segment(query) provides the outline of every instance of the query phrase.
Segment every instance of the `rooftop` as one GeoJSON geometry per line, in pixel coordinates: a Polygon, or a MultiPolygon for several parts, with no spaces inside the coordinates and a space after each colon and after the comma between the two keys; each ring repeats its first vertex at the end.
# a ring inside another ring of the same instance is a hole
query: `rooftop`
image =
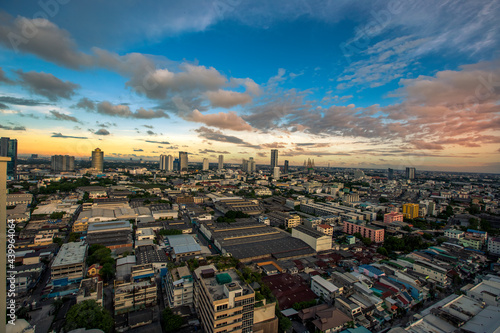
{"type": "Polygon", "coordinates": [[[63,244],[52,265],[52,267],[82,263],[84,262],[86,254],[87,249],[87,245],[83,242],[73,242],[69,243],[63,244]]]}
{"type": "Polygon", "coordinates": [[[127,229],[131,230],[132,226],[128,220],[123,220],[119,221],[99,222],[96,222],[89,224],[88,228],[87,233],[110,231],[122,229],[127,229]]]}

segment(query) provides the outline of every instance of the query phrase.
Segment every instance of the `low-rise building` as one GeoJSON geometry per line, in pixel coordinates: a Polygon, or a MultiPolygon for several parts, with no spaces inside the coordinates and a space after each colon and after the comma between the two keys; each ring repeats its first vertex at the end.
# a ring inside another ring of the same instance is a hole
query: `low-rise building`
{"type": "Polygon", "coordinates": [[[60,284],[64,285],[73,281],[79,281],[83,279],[85,270],[85,258],[87,254],[87,245],[83,242],[73,242],[69,243],[63,244],[52,264],[51,269],[51,279],[54,284],[60,284]]]}
{"type": "Polygon", "coordinates": [[[103,282],[98,280],[97,278],[90,278],[84,279],[80,282],[80,287],[76,298],[77,304],[87,300],[94,300],[98,304],[102,306],[103,300],[103,282]]]}
{"type": "Polygon", "coordinates": [[[325,279],[318,275],[316,275],[311,277],[311,290],[319,297],[323,297],[326,301],[330,301],[340,294],[339,288],[329,281],[325,279]]]}
{"type": "Polygon", "coordinates": [[[488,239],[488,252],[491,254],[500,256],[500,238],[498,237],[491,237],[491,235],[488,239]]]}
{"type": "Polygon", "coordinates": [[[460,230],[454,229],[448,229],[444,231],[444,236],[450,238],[455,239],[459,239],[463,237],[465,233],[465,232],[460,230]]]}
{"type": "Polygon", "coordinates": [[[330,225],[324,224],[320,224],[317,226],[317,230],[322,233],[326,235],[332,236],[333,234],[333,227],[330,225]]]}
{"type": "Polygon", "coordinates": [[[390,212],[386,214],[384,214],[384,223],[391,223],[397,221],[403,222],[403,214],[402,214],[398,212],[390,212]]]}
{"type": "Polygon", "coordinates": [[[114,301],[115,315],[121,314],[153,306],[157,304],[157,286],[155,281],[153,265],[150,264],[146,265],[137,265],[132,268],[132,274],[131,281],[127,282],[115,280],[114,285],[114,301]]]}
{"type": "Polygon", "coordinates": [[[361,221],[352,220],[348,220],[344,222],[343,231],[351,236],[355,233],[360,233],[363,237],[370,238],[373,242],[378,243],[382,243],[384,240],[384,229],[369,225],[368,225],[361,221]]]}
{"type": "Polygon", "coordinates": [[[449,272],[444,268],[437,265],[426,262],[420,260],[416,260],[413,264],[413,268],[416,272],[421,274],[425,274],[428,278],[441,286],[447,286],[449,283],[447,273],[449,272]]]}

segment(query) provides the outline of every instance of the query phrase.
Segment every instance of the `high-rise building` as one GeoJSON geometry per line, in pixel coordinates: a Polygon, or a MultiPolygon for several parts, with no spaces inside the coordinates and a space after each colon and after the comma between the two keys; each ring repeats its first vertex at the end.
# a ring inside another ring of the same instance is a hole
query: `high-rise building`
{"type": "Polygon", "coordinates": [[[392,168],[388,168],[388,179],[391,180],[394,178],[394,170],[392,168]]]}
{"type": "Polygon", "coordinates": [[[242,163],[241,170],[244,172],[248,172],[249,168],[249,160],[243,159],[242,158],[242,163]]]}
{"type": "Polygon", "coordinates": [[[273,172],[273,178],[275,179],[279,179],[280,177],[280,168],[278,167],[274,167],[273,172]]]}
{"type": "Polygon", "coordinates": [[[204,158],[203,161],[203,166],[202,170],[205,171],[209,170],[209,162],[207,158],[204,158]]]}
{"type": "Polygon", "coordinates": [[[403,214],[405,218],[412,219],[417,218],[419,215],[419,204],[409,203],[405,204],[403,204],[403,214]]]}
{"type": "Polygon", "coordinates": [[[7,177],[16,179],[17,175],[17,139],[11,139],[3,136],[0,140],[0,156],[5,157],[10,157],[11,161],[7,162],[7,177]]]}
{"type": "Polygon", "coordinates": [[[289,172],[289,162],[290,161],[286,160],[284,162],[284,174],[288,174],[289,172]]]}
{"type": "Polygon", "coordinates": [[[413,167],[407,167],[406,170],[406,178],[410,180],[415,178],[416,173],[416,169],[413,167]]]}
{"type": "Polygon", "coordinates": [[[178,158],[176,158],[175,160],[174,158],[173,165],[173,169],[171,170],[175,171],[179,171],[180,169],[180,163],[178,158]]]}
{"type": "Polygon", "coordinates": [[[224,157],[223,155],[219,155],[218,160],[218,170],[222,170],[224,167],[224,157]]]}
{"type": "Polygon", "coordinates": [[[54,171],[74,171],[75,167],[75,158],[74,156],[64,155],[55,155],[51,157],[51,169],[54,171]]]}
{"type": "Polygon", "coordinates": [[[188,153],[186,152],[179,152],[179,171],[188,171],[188,153]]]}
{"type": "Polygon", "coordinates": [[[174,169],[173,165],[174,159],[172,155],[168,155],[167,157],[166,166],[166,170],[169,171],[173,171],[174,169]]]}
{"type": "Polygon", "coordinates": [[[276,149],[272,149],[271,152],[271,162],[270,164],[271,170],[275,170],[273,169],[278,166],[278,150],[276,149]]]}
{"type": "Polygon", "coordinates": [[[248,172],[252,174],[256,172],[256,166],[255,161],[253,157],[250,157],[248,163],[248,172]]]}
{"type": "Polygon", "coordinates": [[[254,313],[255,293],[253,289],[240,278],[236,272],[232,269],[219,273],[213,265],[201,266],[194,271],[194,304],[198,314],[204,331],[208,333],[237,332],[252,332],[254,323],[254,313]]]}
{"type": "Polygon", "coordinates": [[[96,148],[93,152],[92,150],[92,158],[91,167],[100,172],[103,172],[103,165],[104,157],[104,153],[100,148],[96,148]]]}
{"type": "Polygon", "coordinates": [[[160,155],[160,165],[159,169],[162,170],[167,170],[167,155],[160,155]]]}

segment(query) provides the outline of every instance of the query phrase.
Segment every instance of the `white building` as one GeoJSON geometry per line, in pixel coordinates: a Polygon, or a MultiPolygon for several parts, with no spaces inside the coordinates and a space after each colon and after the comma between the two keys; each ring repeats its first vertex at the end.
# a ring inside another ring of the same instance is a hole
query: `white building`
{"type": "Polygon", "coordinates": [[[332,237],[324,234],[316,230],[313,230],[301,225],[300,225],[292,229],[292,237],[300,239],[303,241],[316,251],[318,252],[321,251],[330,250],[332,247],[332,237]]]}
{"type": "Polygon", "coordinates": [[[167,302],[169,307],[173,308],[178,306],[189,305],[193,303],[193,297],[194,293],[193,286],[193,279],[187,267],[183,266],[170,270],[165,276],[163,282],[166,290],[166,294],[167,302]]]}
{"type": "Polygon", "coordinates": [[[463,237],[464,236],[464,232],[460,230],[452,229],[448,229],[444,231],[445,238],[446,237],[454,239],[459,239],[463,237]]]}
{"type": "Polygon", "coordinates": [[[209,170],[209,162],[207,158],[205,158],[204,157],[203,162],[202,170],[205,171],[209,170]]]}
{"type": "Polygon", "coordinates": [[[311,289],[318,297],[322,296],[325,300],[329,301],[334,299],[339,293],[339,288],[332,283],[326,280],[320,276],[316,275],[311,277],[311,289]]]}
{"type": "Polygon", "coordinates": [[[488,251],[490,254],[499,255],[500,255],[500,238],[498,237],[489,237],[488,240],[488,251]]]}

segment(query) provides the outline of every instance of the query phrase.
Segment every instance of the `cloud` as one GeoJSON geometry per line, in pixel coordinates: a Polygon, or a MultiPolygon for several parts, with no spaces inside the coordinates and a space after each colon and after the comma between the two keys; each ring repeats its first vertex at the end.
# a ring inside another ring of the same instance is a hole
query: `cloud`
{"type": "Polygon", "coordinates": [[[150,143],[161,144],[165,145],[169,145],[171,143],[164,141],[158,141],[148,140],[144,140],[145,142],[150,143]]]}
{"type": "Polygon", "coordinates": [[[58,138],[64,138],[81,139],[88,139],[87,137],[83,137],[71,136],[64,135],[60,133],[54,133],[56,132],[52,133],[51,137],[58,138]]]}
{"type": "Polygon", "coordinates": [[[284,142],[275,142],[271,143],[261,144],[261,147],[264,149],[275,149],[286,148],[287,144],[284,142]]]}
{"type": "Polygon", "coordinates": [[[148,110],[141,107],[134,112],[130,109],[129,105],[123,104],[117,104],[115,105],[108,101],[104,101],[96,103],[86,98],[82,98],[74,107],[83,109],[90,112],[94,112],[105,115],[116,117],[131,118],[142,119],[165,118],[170,118],[168,114],[165,113],[165,111],[159,109],[155,110],[148,110]]]}
{"type": "Polygon", "coordinates": [[[0,96],[0,102],[17,105],[28,106],[50,105],[50,103],[44,102],[37,100],[30,99],[24,98],[20,98],[9,96],[0,96]]]}
{"type": "Polygon", "coordinates": [[[141,125],[144,127],[149,129],[153,129],[154,127],[151,125],[141,125]]]}
{"type": "Polygon", "coordinates": [[[156,135],[156,133],[150,130],[149,129],[146,133],[149,135],[156,135]]]}
{"type": "Polygon", "coordinates": [[[134,152],[142,152],[145,150],[141,149],[133,149],[134,152]]]}
{"type": "Polygon", "coordinates": [[[204,123],[205,125],[214,127],[222,129],[227,129],[237,131],[251,131],[252,127],[242,118],[232,111],[227,113],[221,112],[214,114],[210,114],[206,115],[202,113],[195,109],[186,119],[190,121],[204,123]]]}
{"type": "Polygon", "coordinates": [[[199,152],[199,154],[208,154],[212,153],[219,154],[230,154],[230,152],[226,151],[219,151],[208,149],[200,149],[199,152]]]}
{"type": "Polygon", "coordinates": [[[80,85],[67,81],[63,81],[51,74],[40,72],[40,73],[32,71],[28,72],[24,72],[21,70],[17,70],[16,72],[20,78],[20,84],[24,86],[34,93],[46,97],[51,101],[56,101],[60,98],[69,99],[74,95],[76,89],[80,88],[80,85]]]}
{"type": "Polygon", "coordinates": [[[0,83],[8,84],[12,84],[15,82],[13,81],[7,77],[5,73],[1,67],[0,68],[0,83]]]}
{"type": "Polygon", "coordinates": [[[27,129],[23,126],[9,126],[1,125],[0,123],[0,129],[10,130],[15,131],[24,131],[27,129]]]}
{"type": "Polygon", "coordinates": [[[94,132],[94,134],[104,136],[110,135],[110,132],[107,130],[102,128],[98,130],[99,131],[94,132]]]}
{"type": "Polygon", "coordinates": [[[9,109],[10,108],[6,105],[2,103],[0,103],[0,109],[5,110],[9,109]]]}
{"type": "Polygon", "coordinates": [[[209,91],[205,93],[211,104],[214,107],[230,108],[239,105],[249,104],[252,100],[251,96],[245,93],[241,93],[237,92],[220,89],[216,91],[209,91]]]}
{"type": "Polygon", "coordinates": [[[46,118],[50,119],[66,121],[70,121],[79,123],[78,119],[76,117],[64,114],[54,110],[51,110],[50,112],[52,116],[53,117],[49,117],[47,116],[46,118]]]}
{"type": "Polygon", "coordinates": [[[198,133],[199,137],[203,138],[210,141],[216,141],[220,142],[231,143],[250,148],[259,149],[261,146],[251,144],[237,137],[223,134],[221,131],[214,130],[203,126],[193,131],[198,133]]]}

